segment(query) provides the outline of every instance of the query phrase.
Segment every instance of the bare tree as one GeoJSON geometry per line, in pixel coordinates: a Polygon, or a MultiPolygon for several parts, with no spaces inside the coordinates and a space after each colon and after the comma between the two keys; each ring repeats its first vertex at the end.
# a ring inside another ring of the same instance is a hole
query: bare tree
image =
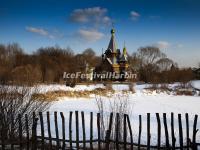
{"type": "Polygon", "coordinates": [[[174,65],[174,63],[171,59],[167,58],[163,58],[159,60],[156,62],[156,63],[159,69],[159,71],[166,71],[171,69],[172,65],[174,65]]]}
{"type": "Polygon", "coordinates": [[[55,47],[50,47],[42,48],[38,49],[35,55],[36,55],[38,59],[38,63],[40,67],[42,76],[42,81],[45,82],[59,82],[62,77],[64,71],[65,72],[72,72],[73,69],[75,64],[73,51],[70,48],[64,49],[57,46],[55,47]]]}
{"type": "Polygon", "coordinates": [[[89,56],[90,57],[94,57],[96,55],[93,49],[92,48],[88,48],[83,51],[83,55],[89,56]]]}
{"type": "Polygon", "coordinates": [[[146,46],[148,47],[142,47],[138,49],[138,53],[137,53],[139,58],[141,61],[141,65],[147,66],[148,65],[152,65],[156,63],[156,62],[162,58],[165,58],[166,56],[165,54],[161,52],[159,48],[151,46],[146,46]]]}
{"type": "Polygon", "coordinates": [[[132,55],[128,55],[128,59],[130,67],[136,69],[137,71],[140,67],[141,61],[138,56],[137,53],[134,52],[132,55]]]}
{"type": "Polygon", "coordinates": [[[154,75],[156,71],[157,73],[158,67],[156,64],[159,60],[166,58],[166,55],[160,51],[160,49],[156,47],[150,46],[146,46],[148,47],[143,47],[139,48],[136,55],[139,60],[140,65],[139,66],[139,73],[140,79],[144,81],[145,82],[150,82],[154,81],[155,76],[154,75]]]}
{"type": "Polygon", "coordinates": [[[96,56],[96,54],[94,50],[90,48],[86,48],[88,49],[85,49],[81,55],[82,55],[86,63],[87,63],[91,66],[94,67],[98,64],[99,64],[101,59],[100,58],[96,56]]]}
{"type": "MultiPolygon", "coordinates": [[[[105,99],[105,97],[99,96],[95,96],[97,104],[98,109],[101,117],[101,137],[104,138],[105,136],[105,132],[108,128],[109,124],[109,115],[107,114],[113,113],[113,123],[111,135],[111,138],[114,139],[116,138],[116,134],[118,134],[119,140],[122,140],[123,138],[122,134],[123,128],[123,124],[124,114],[131,114],[131,106],[129,102],[129,98],[127,93],[119,93],[112,95],[112,96],[105,99]],[[118,133],[115,132],[116,128],[115,124],[118,124],[118,133]],[[117,120],[117,113],[119,116],[119,120],[117,120]]],[[[112,146],[114,146],[113,144],[112,146]]]]}
{"type": "Polygon", "coordinates": [[[0,45],[0,80],[1,84],[7,83],[11,78],[11,72],[12,68],[14,68],[16,64],[16,55],[23,54],[23,50],[22,49],[18,44],[14,43],[12,44],[4,45],[0,45]]]}

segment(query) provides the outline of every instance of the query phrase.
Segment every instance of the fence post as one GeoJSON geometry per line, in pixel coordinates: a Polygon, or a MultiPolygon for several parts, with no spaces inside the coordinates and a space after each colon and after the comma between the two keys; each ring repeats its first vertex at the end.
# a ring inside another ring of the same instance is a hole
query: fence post
{"type": "Polygon", "coordinates": [[[70,146],[70,150],[72,150],[73,146],[72,148],[72,116],[73,112],[71,111],[70,110],[69,119],[69,140],[70,146]]]}
{"type": "Polygon", "coordinates": [[[65,150],[65,118],[62,111],[61,113],[60,111],[60,115],[62,120],[62,130],[63,142],[62,149],[65,150]]]}
{"type": "Polygon", "coordinates": [[[21,118],[22,118],[21,114],[18,114],[18,118],[19,132],[19,140],[20,150],[22,150],[22,123],[21,118]]]}
{"type": "Polygon", "coordinates": [[[14,142],[13,144],[14,140],[14,117],[12,113],[11,115],[11,150],[14,150],[14,142]]]}
{"type": "Polygon", "coordinates": [[[147,150],[150,150],[150,141],[151,137],[150,128],[150,113],[147,113],[147,150]]]}
{"type": "Polygon", "coordinates": [[[175,145],[176,141],[174,129],[174,115],[175,114],[171,113],[171,129],[172,143],[172,149],[175,150],[175,145]]]}
{"type": "Polygon", "coordinates": [[[133,150],[133,137],[131,125],[130,120],[128,115],[126,115],[128,124],[128,126],[130,134],[131,146],[131,150],[133,150]]]}
{"type": "Polygon", "coordinates": [[[169,135],[168,131],[167,120],[166,113],[163,113],[163,120],[165,133],[166,141],[166,147],[168,150],[170,146],[169,143],[169,135]]]}
{"type": "MultiPolygon", "coordinates": [[[[18,115],[18,119],[19,143],[20,149],[24,148],[23,143],[22,135],[23,135],[22,127],[25,127],[26,141],[27,144],[25,149],[29,149],[29,145],[31,144],[32,149],[37,149],[37,123],[38,119],[34,113],[33,113],[32,136],[32,143],[29,143],[29,125],[28,117],[27,113],[23,119],[25,122],[25,126],[22,126],[22,118],[21,114],[18,115]]],[[[193,150],[197,150],[196,135],[198,131],[197,127],[198,115],[195,115],[193,127],[193,136],[192,143],[190,143],[189,130],[189,117],[188,113],[185,114],[186,122],[186,126],[187,150],[191,145],[193,150]]],[[[131,149],[133,149],[133,139],[131,126],[129,117],[127,114],[123,114],[123,141],[123,145],[124,149],[127,149],[127,127],[129,128],[131,144],[131,149]]],[[[121,139],[119,134],[120,130],[120,122],[121,118],[119,113],[117,113],[116,118],[115,127],[116,149],[120,149],[121,139]]],[[[109,127],[106,133],[105,141],[106,143],[105,148],[109,150],[110,138],[112,130],[113,117],[113,113],[110,114],[109,127]]],[[[183,142],[183,136],[182,119],[181,114],[178,114],[179,139],[180,145],[180,149],[183,150],[184,147],[183,142]]],[[[39,112],[40,123],[41,127],[41,149],[45,149],[44,125],[43,116],[42,112],[39,112]]],[[[163,113],[163,118],[164,128],[166,140],[166,149],[170,148],[169,141],[169,135],[167,121],[167,117],[166,113],[163,113]]],[[[150,122],[150,113],[147,113],[147,149],[151,148],[150,141],[151,143],[150,122]]],[[[101,120],[101,114],[97,112],[97,121],[98,143],[98,149],[101,149],[101,135],[100,131],[101,125],[100,126],[101,120]]],[[[79,137],[79,122],[78,111],[75,112],[76,130],[76,144],[78,150],[79,148],[80,144],[79,137]]],[[[62,121],[62,133],[63,141],[62,147],[64,150],[66,146],[65,127],[65,119],[64,115],[61,111],[60,113],[62,121]]],[[[175,114],[171,113],[171,123],[172,145],[172,149],[176,148],[175,146],[176,140],[174,132],[174,115],[175,114]]],[[[93,149],[93,114],[94,113],[90,112],[90,149],[93,149]]],[[[58,128],[57,116],[57,112],[54,112],[55,127],[56,135],[57,149],[60,149],[60,144],[58,128]]],[[[161,139],[161,126],[160,117],[158,113],[156,113],[158,132],[158,149],[160,149],[161,139]]],[[[84,112],[81,112],[82,119],[83,137],[83,149],[87,148],[86,147],[85,123],[84,112]]],[[[72,150],[72,112],[70,112],[69,123],[69,137],[70,147],[72,150]]],[[[139,115],[139,129],[138,146],[138,150],[142,146],[140,145],[142,128],[142,117],[143,116],[139,115]]],[[[47,112],[47,122],[48,128],[49,140],[52,140],[51,138],[50,119],[49,112],[47,112]]],[[[1,144],[6,149],[4,143],[1,144]]],[[[49,148],[52,149],[52,144],[49,148]]],[[[13,144],[11,142],[11,149],[13,144]]],[[[2,137],[1,140],[5,140],[2,137]]],[[[53,142],[51,141],[50,144],[53,142]]],[[[12,130],[11,133],[12,135],[12,130]]]]}
{"type": "Polygon", "coordinates": [[[60,145],[59,138],[59,133],[58,126],[57,117],[57,113],[55,110],[54,115],[54,121],[55,125],[56,139],[56,149],[59,149],[60,145]]]}
{"type": "Polygon", "coordinates": [[[49,149],[52,150],[52,141],[51,130],[50,119],[50,115],[48,111],[47,114],[47,126],[48,130],[49,144],[49,149]]]}
{"type": "Polygon", "coordinates": [[[25,114],[25,122],[26,136],[26,149],[29,150],[29,127],[28,116],[29,115],[25,114]]]}
{"type": "Polygon", "coordinates": [[[101,140],[100,133],[101,135],[100,130],[100,116],[101,118],[100,113],[97,113],[97,123],[98,137],[98,150],[101,150],[101,140]]]}
{"type": "Polygon", "coordinates": [[[84,113],[82,110],[81,115],[82,121],[82,125],[83,139],[83,149],[85,150],[86,148],[86,139],[85,126],[85,120],[84,113]]]}
{"type": "Polygon", "coordinates": [[[90,112],[90,149],[93,150],[93,112],[90,112]]]}
{"type": "Polygon", "coordinates": [[[180,149],[183,150],[183,136],[182,125],[181,114],[178,114],[179,130],[179,139],[180,145],[180,149]]]}
{"type": "Polygon", "coordinates": [[[139,129],[138,142],[138,150],[140,150],[141,137],[142,127],[142,117],[143,116],[139,115],[139,129]]]}
{"type": "Polygon", "coordinates": [[[196,135],[198,131],[198,129],[196,129],[197,125],[198,115],[195,115],[193,127],[193,135],[192,148],[193,150],[197,150],[196,137],[196,135]]]}
{"type": "Polygon", "coordinates": [[[116,144],[116,149],[119,150],[119,139],[120,125],[120,116],[118,112],[116,115],[115,121],[116,119],[115,124],[115,137],[116,139],[115,138],[116,144]]]}
{"type": "Polygon", "coordinates": [[[33,120],[32,133],[32,149],[35,150],[37,149],[37,124],[38,118],[36,118],[36,115],[34,111],[33,114],[33,120]]]}
{"type": "Polygon", "coordinates": [[[109,150],[110,138],[112,126],[113,118],[113,113],[110,113],[109,123],[109,127],[107,131],[106,130],[106,135],[105,139],[106,143],[105,149],[108,150],[109,150]]]}
{"type": "Polygon", "coordinates": [[[161,123],[159,113],[156,113],[157,123],[157,133],[158,131],[157,136],[157,142],[158,146],[157,144],[158,149],[160,149],[161,141],[161,123]]]}
{"type": "Polygon", "coordinates": [[[44,150],[44,127],[43,116],[42,112],[39,112],[40,121],[41,131],[41,136],[42,140],[41,138],[42,145],[41,149],[44,150]]]}
{"type": "Polygon", "coordinates": [[[1,131],[1,142],[2,150],[5,150],[5,142],[4,139],[5,141],[4,136],[4,130],[5,126],[4,128],[4,122],[2,114],[0,114],[0,121],[2,125],[1,126],[0,133],[1,131]]]}
{"type": "Polygon", "coordinates": [[[123,136],[124,134],[124,150],[128,149],[126,148],[127,140],[127,132],[126,119],[126,114],[124,114],[124,126],[123,124],[124,130],[123,129],[124,133],[123,136]]]}
{"type": "Polygon", "coordinates": [[[75,111],[75,116],[76,130],[76,146],[77,150],[79,150],[79,122],[78,111],[75,111]]]}
{"type": "Polygon", "coordinates": [[[189,131],[189,118],[188,113],[185,114],[186,122],[186,140],[187,146],[187,150],[189,150],[190,144],[189,131]]]}

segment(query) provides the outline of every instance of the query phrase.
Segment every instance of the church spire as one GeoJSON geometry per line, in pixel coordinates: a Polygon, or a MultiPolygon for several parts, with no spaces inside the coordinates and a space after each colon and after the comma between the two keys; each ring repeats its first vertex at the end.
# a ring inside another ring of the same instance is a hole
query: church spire
{"type": "Polygon", "coordinates": [[[125,44],[125,42],[124,42],[123,55],[122,53],[121,60],[119,61],[123,62],[127,62],[127,52],[125,44]]]}
{"type": "Polygon", "coordinates": [[[125,47],[125,42],[124,42],[123,55],[127,56],[125,55],[127,55],[126,45],[125,47]]]}
{"type": "Polygon", "coordinates": [[[127,55],[127,49],[126,51],[125,41],[124,41],[123,54],[123,55],[127,55]]]}
{"type": "Polygon", "coordinates": [[[111,38],[108,46],[108,50],[109,50],[114,53],[116,53],[117,47],[116,48],[115,35],[115,30],[113,27],[111,30],[111,38]]]}

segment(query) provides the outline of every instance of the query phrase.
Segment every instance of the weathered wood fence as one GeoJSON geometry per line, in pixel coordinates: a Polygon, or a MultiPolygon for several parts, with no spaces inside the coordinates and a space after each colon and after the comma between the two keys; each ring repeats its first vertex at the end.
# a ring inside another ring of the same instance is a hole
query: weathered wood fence
{"type": "Polygon", "coordinates": [[[85,121],[85,113],[76,111],[74,112],[70,112],[67,118],[61,111],[60,114],[54,111],[53,118],[49,112],[45,113],[33,114],[33,117],[31,127],[26,114],[24,117],[25,122],[22,122],[22,117],[24,116],[18,115],[17,135],[14,131],[14,127],[11,126],[12,128],[9,136],[4,133],[5,128],[2,121],[0,124],[1,130],[0,136],[1,138],[0,145],[0,149],[4,150],[7,149],[15,150],[16,149],[30,149],[34,150],[39,149],[45,150],[44,149],[52,150],[50,149],[85,149],[104,150],[114,149],[119,150],[123,149],[125,150],[132,149],[130,150],[136,149],[140,150],[147,149],[181,149],[181,150],[185,149],[189,150],[190,149],[197,150],[200,145],[197,141],[197,131],[198,133],[197,125],[198,115],[195,115],[192,126],[192,132],[189,123],[189,116],[187,113],[183,116],[180,114],[178,114],[178,140],[176,139],[175,134],[175,126],[174,119],[175,115],[171,112],[171,117],[167,119],[166,113],[161,114],[157,113],[155,115],[157,122],[157,126],[153,129],[157,131],[157,140],[155,145],[151,144],[151,116],[154,116],[147,112],[145,123],[146,133],[146,139],[142,139],[141,135],[143,130],[143,122],[142,117],[143,116],[139,115],[139,125],[137,137],[137,141],[133,139],[134,134],[129,116],[127,114],[111,113],[109,114],[108,125],[105,127],[103,120],[104,120],[103,116],[99,113],[95,114],[92,111],[90,114],[89,121],[85,121]],[[161,142],[161,131],[164,131],[165,143],[161,142]],[[183,135],[183,123],[185,123],[185,132],[183,135]],[[143,140],[147,141],[146,144],[142,144],[143,140]],[[61,120],[58,119],[58,115],[60,115],[61,120]],[[89,127],[89,130],[86,129],[86,126],[89,127]],[[93,127],[95,123],[96,127],[93,127]],[[183,140],[186,139],[186,142],[183,140]]]}

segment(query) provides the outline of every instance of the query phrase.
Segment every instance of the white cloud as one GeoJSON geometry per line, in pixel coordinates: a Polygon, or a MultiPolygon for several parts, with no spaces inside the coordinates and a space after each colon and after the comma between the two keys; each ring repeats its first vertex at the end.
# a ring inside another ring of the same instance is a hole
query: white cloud
{"type": "Polygon", "coordinates": [[[26,30],[30,32],[37,33],[44,36],[48,35],[48,32],[45,30],[40,28],[30,27],[26,27],[26,30]]]}
{"type": "Polygon", "coordinates": [[[153,45],[161,49],[165,49],[170,47],[171,45],[169,42],[165,41],[159,41],[153,45]]]}
{"type": "Polygon", "coordinates": [[[170,43],[167,41],[159,41],[154,44],[152,45],[155,46],[161,49],[174,48],[182,48],[185,46],[182,44],[176,44],[170,43]]]}
{"type": "Polygon", "coordinates": [[[176,47],[178,48],[182,48],[183,46],[183,44],[177,44],[176,47]]]}
{"type": "Polygon", "coordinates": [[[91,8],[80,9],[76,9],[71,13],[70,18],[70,20],[77,23],[93,23],[95,25],[109,25],[111,22],[111,18],[106,15],[107,11],[107,9],[105,8],[97,7],[93,7],[91,8]]]}
{"type": "Polygon", "coordinates": [[[135,21],[138,20],[141,15],[137,12],[135,11],[131,11],[130,13],[131,19],[135,21]]]}
{"type": "Polygon", "coordinates": [[[89,42],[94,42],[103,38],[104,36],[104,34],[96,30],[91,30],[81,29],[77,32],[77,36],[82,39],[89,42]]]}
{"type": "Polygon", "coordinates": [[[27,28],[26,26],[26,30],[30,32],[38,34],[52,39],[55,38],[54,36],[50,34],[47,30],[40,28],[32,27],[28,26],[27,28]]]}
{"type": "Polygon", "coordinates": [[[106,25],[110,25],[112,22],[111,18],[107,17],[109,16],[105,16],[102,18],[102,22],[106,25]]]}

